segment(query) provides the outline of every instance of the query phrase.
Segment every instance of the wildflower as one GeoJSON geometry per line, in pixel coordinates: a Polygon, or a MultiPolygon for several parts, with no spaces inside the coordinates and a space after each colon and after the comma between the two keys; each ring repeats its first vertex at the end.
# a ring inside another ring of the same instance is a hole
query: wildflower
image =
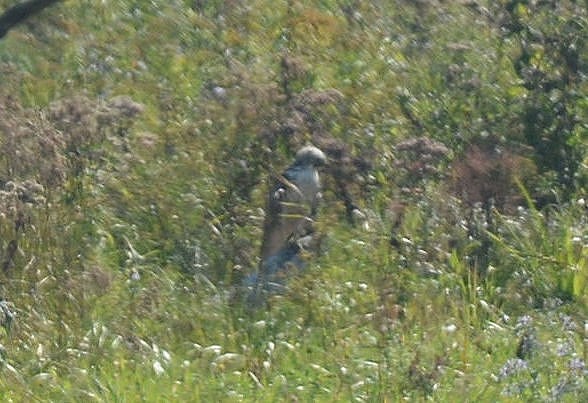
{"type": "Polygon", "coordinates": [[[285,347],[290,351],[293,351],[297,348],[294,345],[286,341],[280,341],[279,344],[285,347]]]}
{"type": "Polygon", "coordinates": [[[117,96],[110,100],[107,106],[108,108],[124,117],[131,118],[143,112],[144,106],[134,101],[128,96],[117,96]]]}
{"type": "Polygon", "coordinates": [[[271,341],[269,341],[268,344],[268,348],[266,349],[266,353],[271,356],[275,348],[275,343],[271,341]]]}
{"type": "Polygon", "coordinates": [[[512,358],[507,361],[500,370],[498,377],[499,380],[503,380],[519,373],[528,369],[528,364],[525,360],[518,358],[512,358]]]}
{"type": "Polygon", "coordinates": [[[168,351],[164,350],[161,350],[161,355],[164,360],[168,363],[171,361],[171,355],[168,351]]]}
{"type": "Polygon", "coordinates": [[[556,350],[556,354],[560,357],[567,356],[573,354],[574,350],[574,348],[573,344],[568,341],[565,341],[557,343],[556,350]]]}
{"type": "Polygon", "coordinates": [[[586,363],[582,359],[575,357],[569,360],[569,369],[573,372],[581,373],[585,373],[588,371],[586,367],[586,363]]]}
{"type": "Polygon", "coordinates": [[[266,326],[266,321],[264,320],[260,320],[256,322],[252,325],[257,329],[264,329],[266,326]]]}
{"type": "Polygon", "coordinates": [[[533,320],[529,315],[524,315],[518,319],[516,324],[515,327],[515,331],[516,331],[519,336],[520,334],[518,333],[522,330],[526,330],[530,328],[532,326],[533,320]]]}
{"type": "Polygon", "coordinates": [[[569,380],[565,379],[561,379],[556,385],[552,387],[550,392],[551,396],[552,401],[560,401],[562,396],[570,390],[570,385],[569,380]]]}
{"type": "Polygon", "coordinates": [[[222,347],[218,345],[211,345],[207,347],[206,347],[201,350],[201,353],[203,357],[215,357],[220,355],[222,351],[222,347]]]}
{"type": "Polygon", "coordinates": [[[236,353],[226,353],[219,356],[212,362],[212,367],[224,371],[234,371],[239,370],[244,368],[246,364],[246,360],[244,356],[240,354],[236,353]]]}
{"type": "Polygon", "coordinates": [[[135,282],[140,280],[141,277],[138,271],[134,268],[133,268],[131,272],[130,279],[135,282]]]}
{"type": "Polygon", "coordinates": [[[161,376],[165,371],[165,370],[162,365],[159,361],[154,361],[153,365],[153,369],[155,373],[157,376],[161,376]]]}
{"type": "Polygon", "coordinates": [[[573,318],[569,315],[561,314],[560,317],[564,330],[569,331],[573,331],[577,330],[577,325],[573,318]]]}
{"type": "Polygon", "coordinates": [[[227,92],[225,88],[219,86],[215,86],[212,88],[212,92],[215,97],[219,100],[226,100],[227,96],[227,92]]]}

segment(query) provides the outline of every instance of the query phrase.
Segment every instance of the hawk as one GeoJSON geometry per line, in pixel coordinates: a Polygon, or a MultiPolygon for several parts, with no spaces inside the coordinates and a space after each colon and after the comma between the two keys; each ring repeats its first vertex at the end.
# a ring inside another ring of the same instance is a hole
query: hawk
{"type": "Polygon", "coordinates": [[[280,283],[279,279],[285,275],[285,269],[289,264],[300,268],[303,264],[299,256],[300,250],[312,240],[312,225],[321,195],[321,186],[318,168],[325,165],[327,160],[325,154],[315,146],[308,145],[301,148],[296,154],[295,160],[281,175],[277,175],[276,180],[269,192],[268,197],[261,250],[261,261],[259,274],[255,280],[258,289],[267,287],[267,282],[280,283]]]}
{"type": "Polygon", "coordinates": [[[321,187],[318,168],[326,163],[326,157],[321,150],[313,146],[305,146],[297,152],[294,163],[285,170],[282,174],[277,176],[276,180],[268,195],[268,202],[265,220],[261,256],[262,260],[266,260],[274,255],[290,241],[305,235],[308,231],[313,218],[316,214],[321,187]]]}

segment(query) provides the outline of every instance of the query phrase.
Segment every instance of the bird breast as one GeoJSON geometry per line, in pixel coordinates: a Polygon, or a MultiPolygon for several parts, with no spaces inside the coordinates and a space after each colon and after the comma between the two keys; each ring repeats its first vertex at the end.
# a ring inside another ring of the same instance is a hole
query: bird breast
{"type": "Polygon", "coordinates": [[[320,190],[320,183],[318,171],[312,167],[306,167],[297,171],[293,182],[298,188],[301,194],[302,201],[310,203],[314,202],[316,198],[317,194],[320,190]]]}

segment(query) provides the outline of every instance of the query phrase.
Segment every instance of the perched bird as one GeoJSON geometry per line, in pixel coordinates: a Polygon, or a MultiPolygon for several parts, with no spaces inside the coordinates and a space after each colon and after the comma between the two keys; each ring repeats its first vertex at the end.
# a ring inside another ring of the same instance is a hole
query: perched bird
{"type": "Polygon", "coordinates": [[[326,156],[319,148],[309,145],[301,148],[296,154],[295,161],[281,175],[277,175],[276,180],[269,192],[268,197],[261,251],[261,260],[259,273],[254,278],[257,291],[270,288],[271,284],[277,285],[281,283],[280,278],[284,277],[288,266],[303,267],[303,262],[298,253],[312,242],[312,225],[321,195],[321,186],[318,168],[326,163],[326,156]]]}
{"type": "Polygon", "coordinates": [[[318,168],[326,163],[326,156],[321,150],[310,145],[302,148],[297,152],[294,163],[278,176],[268,195],[268,202],[264,226],[264,231],[261,252],[262,262],[275,255],[290,242],[307,234],[316,212],[319,200],[321,187],[318,168]]]}

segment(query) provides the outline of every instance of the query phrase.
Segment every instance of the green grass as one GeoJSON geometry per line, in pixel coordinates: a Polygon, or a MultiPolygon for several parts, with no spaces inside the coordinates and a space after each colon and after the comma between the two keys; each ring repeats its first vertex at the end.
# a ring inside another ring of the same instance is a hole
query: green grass
{"type": "Polygon", "coordinates": [[[588,21],[585,9],[566,1],[555,11],[537,5],[479,2],[481,9],[452,3],[298,1],[205,2],[71,1],[57,5],[12,31],[0,43],[0,400],[5,401],[325,401],[389,402],[394,401],[587,401],[588,248],[586,142],[587,43],[580,34],[588,21]],[[342,158],[331,150],[331,165],[323,174],[326,192],[316,228],[324,235],[320,254],[310,258],[307,269],[289,282],[289,292],[269,298],[268,306],[252,311],[234,295],[243,277],[257,268],[266,191],[271,173],[283,169],[299,146],[307,141],[340,146],[342,158]],[[353,179],[346,189],[367,216],[367,225],[348,223],[336,175],[342,173],[353,179]],[[432,139],[422,147],[406,140],[422,136],[432,139]],[[552,41],[541,42],[535,31],[548,34],[552,41]]]}

